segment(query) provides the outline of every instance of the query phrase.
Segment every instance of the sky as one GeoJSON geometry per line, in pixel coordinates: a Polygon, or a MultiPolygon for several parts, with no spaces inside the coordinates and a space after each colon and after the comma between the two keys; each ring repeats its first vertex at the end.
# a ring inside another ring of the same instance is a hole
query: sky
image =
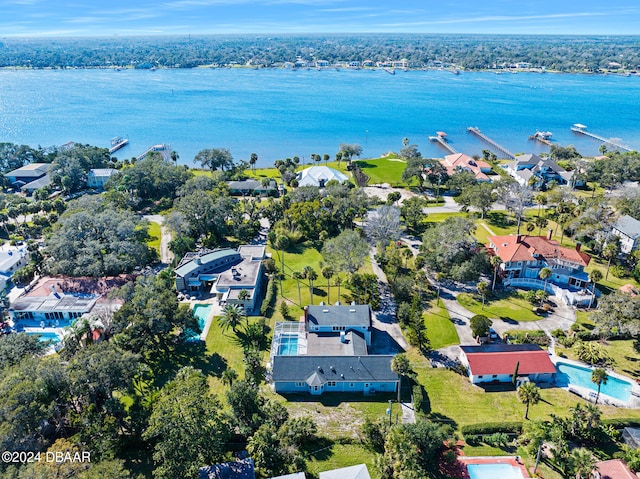
{"type": "Polygon", "coordinates": [[[640,2],[633,0],[455,0],[448,1],[419,0],[0,0],[0,37],[27,36],[102,36],[261,33],[361,33],[369,32],[428,33],[530,34],[618,34],[631,35],[640,34],[640,2]]]}

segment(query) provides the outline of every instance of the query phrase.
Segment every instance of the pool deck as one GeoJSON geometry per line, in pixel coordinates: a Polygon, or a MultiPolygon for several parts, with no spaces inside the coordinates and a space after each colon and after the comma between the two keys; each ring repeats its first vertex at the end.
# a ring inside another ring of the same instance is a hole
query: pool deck
{"type": "Polygon", "coordinates": [[[519,468],[523,478],[530,478],[530,477],[526,468],[518,456],[500,456],[478,457],[459,456],[457,459],[465,465],[464,471],[465,479],[471,479],[466,468],[467,465],[499,464],[507,464],[519,468]]]}
{"type": "MultiPolygon", "coordinates": [[[[608,375],[630,383],[631,385],[631,395],[629,401],[625,402],[601,392],[598,404],[617,407],[632,408],[640,408],[640,386],[636,381],[629,377],[617,373],[605,367],[608,375]]],[[[575,385],[570,385],[562,388],[577,395],[590,402],[594,402],[598,393],[591,389],[575,385]]],[[[550,358],[554,365],[560,362],[584,368],[593,369],[588,364],[554,355],[551,355],[550,358]]]]}
{"type": "Polygon", "coordinates": [[[65,332],[64,328],[58,327],[59,328],[49,327],[24,327],[19,330],[23,333],[36,334],[54,334],[60,339],[60,343],[55,343],[51,345],[45,350],[44,354],[48,355],[56,353],[61,346],[62,340],[65,332]]]}

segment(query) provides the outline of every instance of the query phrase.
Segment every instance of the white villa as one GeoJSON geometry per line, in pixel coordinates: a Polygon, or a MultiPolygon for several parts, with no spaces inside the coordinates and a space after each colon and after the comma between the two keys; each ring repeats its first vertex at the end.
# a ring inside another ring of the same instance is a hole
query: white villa
{"type": "Polygon", "coordinates": [[[325,166],[312,166],[297,173],[298,186],[316,186],[322,188],[331,180],[335,180],[341,183],[350,179],[347,176],[341,172],[332,168],[325,166]]]}

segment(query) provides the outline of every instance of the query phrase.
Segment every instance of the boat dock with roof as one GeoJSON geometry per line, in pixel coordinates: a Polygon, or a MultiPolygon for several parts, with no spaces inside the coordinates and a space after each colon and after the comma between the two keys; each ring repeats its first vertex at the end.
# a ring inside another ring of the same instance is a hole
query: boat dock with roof
{"type": "Polygon", "coordinates": [[[456,154],[458,152],[447,142],[447,134],[442,131],[438,131],[435,136],[430,136],[428,140],[436,142],[452,154],[456,154]]]}
{"type": "Polygon", "coordinates": [[[170,145],[166,144],[155,144],[150,147],[144,152],[136,157],[137,160],[140,160],[146,157],[149,153],[158,152],[162,152],[165,157],[170,153],[170,149],[171,149],[170,145]]]}
{"type": "Polygon", "coordinates": [[[536,132],[528,138],[531,140],[538,141],[548,146],[552,145],[551,139],[552,135],[552,133],[548,131],[546,132],[536,131],[536,132]]]}
{"type": "Polygon", "coordinates": [[[111,154],[127,145],[129,143],[129,139],[118,136],[112,138],[110,144],[111,142],[111,146],[109,149],[109,154],[111,154]]]}
{"type": "Polygon", "coordinates": [[[602,142],[622,151],[632,151],[631,149],[622,145],[618,143],[612,139],[608,139],[587,131],[587,126],[577,123],[571,127],[571,131],[575,133],[584,135],[592,138],[602,142]]]}
{"type": "Polygon", "coordinates": [[[498,151],[503,154],[510,159],[515,159],[515,155],[507,149],[491,139],[481,132],[479,128],[475,127],[468,127],[467,130],[471,133],[478,137],[485,142],[498,151]]]}

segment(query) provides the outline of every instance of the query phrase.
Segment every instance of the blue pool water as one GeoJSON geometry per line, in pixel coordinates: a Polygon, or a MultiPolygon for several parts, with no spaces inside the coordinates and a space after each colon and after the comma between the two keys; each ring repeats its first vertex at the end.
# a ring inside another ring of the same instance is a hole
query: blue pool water
{"type": "MultiPolygon", "coordinates": [[[[558,372],[556,376],[556,384],[565,387],[571,385],[579,386],[597,392],[597,385],[591,381],[591,377],[592,369],[562,362],[557,362],[556,367],[558,372]]],[[[629,401],[632,387],[631,383],[613,376],[609,376],[607,383],[601,385],[601,393],[624,402],[629,401]]]]}
{"type": "Polygon", "coordinates": [[[508,464],[471,464],[466,466],[471,479],[524,479],[519,468],[508,464]]]}
{"type": "Polygon", "coordinates": [[[287,335],[281,337],[280,342],[278,349],[278,355],[297,355],[298,351],[298,335],[287,335]]]}
{"type": "MultiPolygon", "coordinates": [[[[197,320],[202,332],[211,313],[212,305],[206,304],[196,304],[193,308],[193,313],[197,320]]],[[[196,333],[190,330],[187,334],[188,340],[196,340],[200,338],[200,333],[196,333]]]]}
{"type": "Polygon", "coordinates": [[[48,332],[44,331],[46,332],[29,332],[25,333],[28,335],[39,336],[39,338],[38,338],[40,342],[46,342],[59,343],[61,340],[59,336],[56,333],[52,332],[48,332]]]}

